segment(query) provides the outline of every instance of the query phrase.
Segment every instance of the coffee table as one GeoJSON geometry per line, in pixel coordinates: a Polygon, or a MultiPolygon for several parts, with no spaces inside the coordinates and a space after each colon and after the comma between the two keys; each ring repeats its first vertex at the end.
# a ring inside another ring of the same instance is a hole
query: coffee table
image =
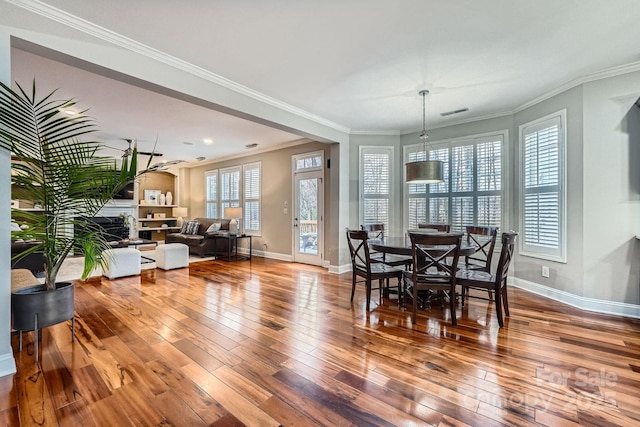
{"type": "MultiPolygon", "coordinates": [[[[117,241],[108,242],[112,248],[123,248],[132,246],[137,248],[138,246],[145,245],[152,245],[157,246],[158,242],[153,240],[140,238],[136,239],[128,239],[117,241]]],[[[141,255],[141,263],[144,264],[148,263],[155,262],[155,260],[151,258],[141,255]]]]}

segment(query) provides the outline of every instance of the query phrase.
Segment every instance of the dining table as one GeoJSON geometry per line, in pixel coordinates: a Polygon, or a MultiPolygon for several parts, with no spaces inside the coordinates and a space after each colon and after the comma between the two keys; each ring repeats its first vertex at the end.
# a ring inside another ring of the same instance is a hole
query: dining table
{"type": "MultiPolygon", "coordinates": [[[[369,239],[369,248],[374,251],[389,254],[411,256],[411,241],[408,236],[396,237],[391,236],[380,239],[369,239]]],[[[478,250],[478,246],[463,239],[460,248],[459,256],[470,256],[478,250]]],[[[428,248],[428,252],[433,255],[437,255],[439,252],[443,253],[448,251],[449,247],[436,245],[428,248]]]]}
{"type": "MultiPolygon", "coordinates": [[[[406,235],[401,237],[385,237],[381,239],[370,239],[368,243],[371,250],[382,253],[385,255],[412,256],[411,238],[406,235]]],[[[468,256],[474,254],[479,247],[463,238],[459,253],[459,257],[468,256]]],[[[436,257],[449,251],[451,246],[435,245],[424,249],[432,256],[436,257]]],[[[444,296],[449,297],[447,292],[441,291],[436,293],[427,292],[422,301],[421,305],[423,306],[431,303],[434,299],[441,298],[444,296]]],[[[401,304],[404,308],[405,304],[404,299],[400,296],[401,304]]],[[[436,234],[446,234],[448,233],[434,232],[436,234]]]]}

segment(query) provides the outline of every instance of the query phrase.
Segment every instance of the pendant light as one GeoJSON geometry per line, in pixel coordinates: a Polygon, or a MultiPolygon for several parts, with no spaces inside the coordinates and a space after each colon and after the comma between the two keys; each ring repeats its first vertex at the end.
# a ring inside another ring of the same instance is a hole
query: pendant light
{"type": "MultiPolygon", "coordinates": [[[[421,160],[423,161],[418,161],[406,163],[406,183],[424,184],[439,183],[444,182],[443,175],[443,162],[439,160],[421,160]]],[[[427,90],[423,90],[419,92],[423,99],[423,128],[419,138],[423,141],[423,148],[426,156],[426,147],[428,136],[426,129],[426,123],[425,100],[430,91],[427,90]]]]}

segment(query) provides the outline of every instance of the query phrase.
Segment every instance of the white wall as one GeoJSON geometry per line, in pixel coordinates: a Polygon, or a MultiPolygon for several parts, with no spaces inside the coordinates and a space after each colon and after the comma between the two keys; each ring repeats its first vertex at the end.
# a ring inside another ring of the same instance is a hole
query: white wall
{"type": "Polygon", "coordinates": [[[567,111],[566,135],[567,187],[567,262],[563,263],[522,256],[517,256],[514,265],[514,276],[520,279],[579,296],[583,294],[583,238],[584,232],[583,215],[583,109],[582,86],[577,86],[556,96],[541,102],[514,115],[513,152],[513,161],[516,167],[514,193],[513,223],[516,230],[521,230],[519,215],[519,199],[517,179],[520,173],[520,159],[518,130],[519,126],[564,109],[567,111]],[[550,267],[550,278],[541,277],[542,265],[550,267]]]}
{"type": "MultiPolygon", "coordinates": [[[[0,247],[0,376],[12,374],[16,371],[10,340],[11,324],[10,315],[11,311],[10,284],[10,245],[3,243],[0,247]]],[[[0,218],[10,218],[10,198],[11,191],[10,180],[10,153],[5,150],[0,150],[0,184],[5,189],[0,191],[0,213],[0,218]]],[[[9,85],[11,80],[10,71],[10,43],[9,34],[0,27],[0,79],[4,84],[9,85]]],[[[1,220],[0,225],[0,242],[10,242],[10,225],[8,220],[1,220]]]]}
{"type": "Polygon", "coordinates": [[[640,231],[640,109],[634,104],[640,95],[640,71],[616,77],[584,84],[584,279],[584,297],[630,304],[640,304],[640,243],[635,237],[640,231]]]}

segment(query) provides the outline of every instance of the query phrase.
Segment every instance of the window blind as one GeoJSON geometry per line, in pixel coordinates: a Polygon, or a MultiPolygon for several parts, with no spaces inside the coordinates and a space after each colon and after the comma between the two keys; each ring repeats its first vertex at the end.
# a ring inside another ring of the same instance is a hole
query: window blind
{"type": "Polygon", "coordinates": [[[220,170],[220,212],[221,216],[224,216],[224,209],[228,207],[240,207],[240,167],[233,167],[220,170]]]}
{"type": "Polygon", "coordinates": [[[261,231],[261,162],[249,164],[243,166],[244,172],[244,209],[243,213],[244,231],[250,234],[259,235],[261,231]]]}
{"type": "Polygon", "coordinates": [[[207,171],[205,174],[205,185],[206,199],[205,203],[206,207],[206,216],[209,218],[219,218],[218,213],[218,170],[211,171],[207,171]]]}
{"type": "Polygon", "coordinates": [[[410,184],[406,185],[407,209],[406,225],[409,229],[416,228],[419,223],[437,223],[450,224],[452,231],[463,232],[467,225],[495,226],[502,227],[503,197],[502,193],[503,185],[503,155],[502,148],[505,138],[506,132],[493,135],[473,137],[432,144],[431,150],[426,154],[422,145],[408,146],[405,152],[405,161],[418,161],[426,158],[443,161],[444,182],[436,184],[410,184]]]}
{"type": "Polygon", "coordinates": [[[360,163],[361,219],[363,224],[376,223],[383,223],[386,230],[389,230],[391,221],[390,214],[390,203],[392,175],[392,158],[393,152],[391,147],[361,147],[360,163]]]}
{"type": "Polygon", "coordinates": [[[523,231],[522,242],[522,249],[523,253],[535,256],[549,257],[563,259],[565,243],[563,237],[564,196],[563,191],[564,184],[563,159],[563,140],[562,125],[565,118],[561,113],[550,117],[521,127],[522,173],[522,184],[521,188],[522,198],[521,206],[523,231]]]}

